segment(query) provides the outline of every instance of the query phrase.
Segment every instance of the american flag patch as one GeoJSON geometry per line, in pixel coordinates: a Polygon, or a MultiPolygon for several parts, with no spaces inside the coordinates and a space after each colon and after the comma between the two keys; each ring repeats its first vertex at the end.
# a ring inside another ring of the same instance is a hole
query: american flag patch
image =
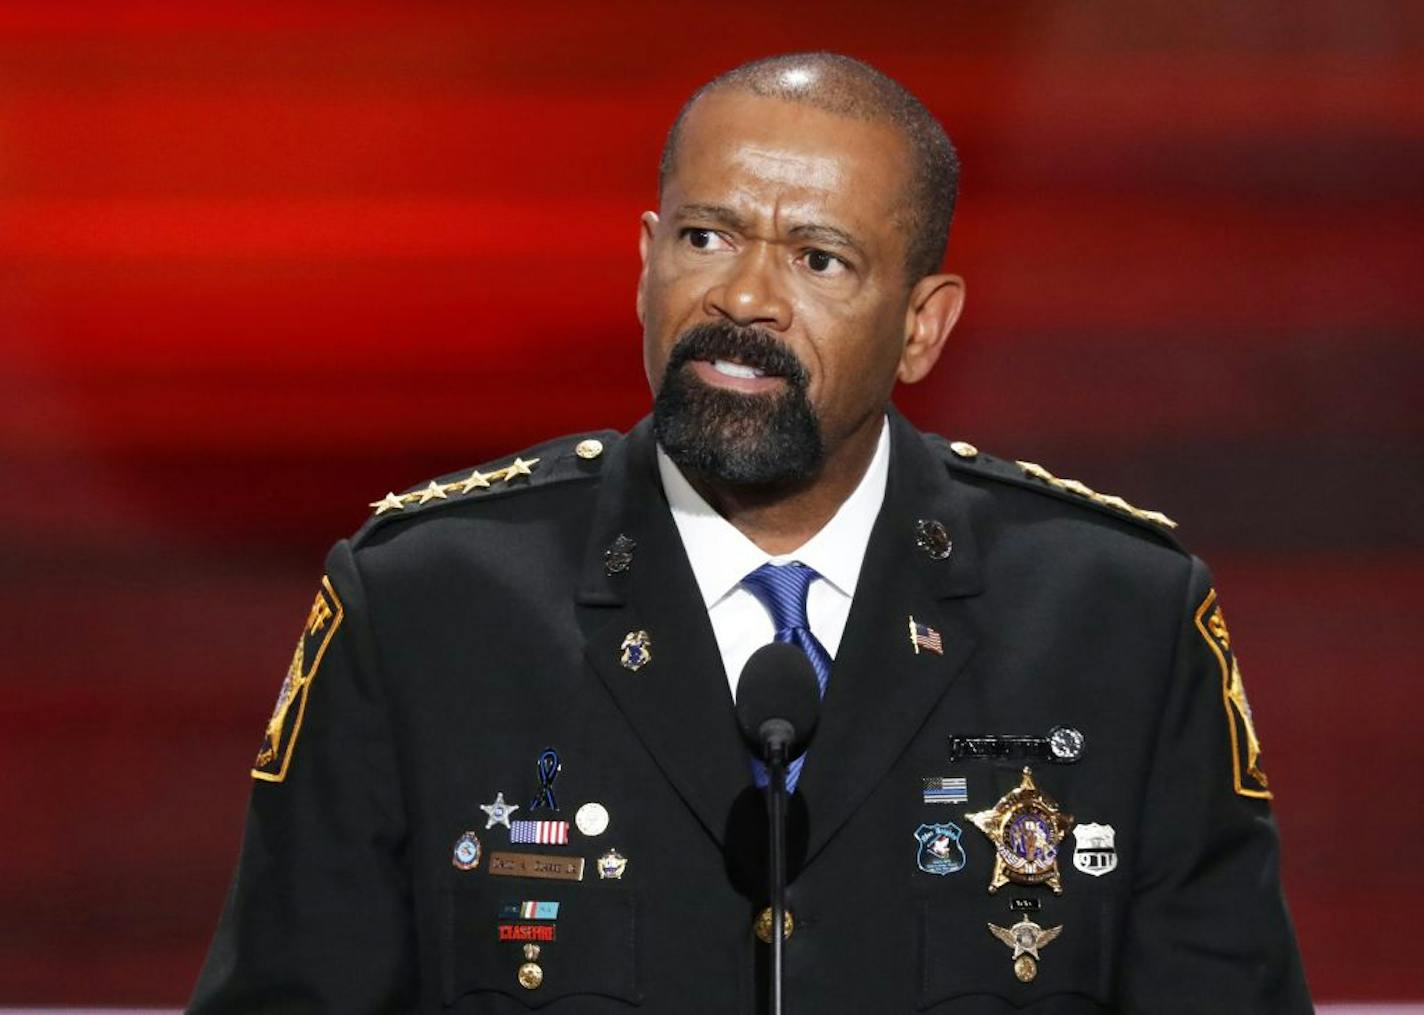
{"type": "Polygon", "coordinates": [[[563,845],[568,843],[568,822],[547,820],[516,820],[511,822],[510,842],[514,843],[563,845]]]}
{"type": "Polygon", "coordinates": [[[940,634],[930,626],[916,622],[912,616],[909,616],[909,633],[912,647],[917,655],[922,648],[938,655],[943,655],[943,643],[940,634]]]}
{"type": "Polygon", "coordinates": [[[947,777],[945,778],[924,778],[923,783],[923,800],[926,804],[949,803],[967,803],[967,779],[960,777],[947,777]]]}

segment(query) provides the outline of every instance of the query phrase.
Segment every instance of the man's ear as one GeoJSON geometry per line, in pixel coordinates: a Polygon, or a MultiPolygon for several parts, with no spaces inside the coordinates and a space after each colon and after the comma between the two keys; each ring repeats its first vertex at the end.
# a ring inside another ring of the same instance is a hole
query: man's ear
{"type": "Polygon", "coordinates": [[[916,383],[928,375],[943,351],[946,341],[962,310],[965,298],[965,282],[959,275],[939,274],[924,277],[912,289],[906,312],[906,334],[896,378],[906,384],[916,383]]]}
{"type": "Polygon", "coordinates": [[[644,323],[645,288],[649,265],[649,259],[654,236],[654,231],[659,220],[656,212],[646,211],[640,217],[639,251],[642,265],[637,285],[635,306],[637,318],[640,324],[644,323]]]}

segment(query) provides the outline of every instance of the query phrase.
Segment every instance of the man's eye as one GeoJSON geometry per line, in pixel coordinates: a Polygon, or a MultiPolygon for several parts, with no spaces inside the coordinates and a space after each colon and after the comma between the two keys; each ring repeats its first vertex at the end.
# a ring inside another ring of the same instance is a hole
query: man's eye
{"type": "Polygon", "coordinates": [[[815,274],[831,277],[840,275],[849,267],[841,258],[822,250],[813,249],[804,254],[804,263],[815,274]]]}
{"type": "Polygon", "coordinates": [[[681,236],[689,245],[698,250],[710,250],[725,249],[727,245],[721,236],[714,230],[702,228],[688,228],[681,231],[681,236]]]}

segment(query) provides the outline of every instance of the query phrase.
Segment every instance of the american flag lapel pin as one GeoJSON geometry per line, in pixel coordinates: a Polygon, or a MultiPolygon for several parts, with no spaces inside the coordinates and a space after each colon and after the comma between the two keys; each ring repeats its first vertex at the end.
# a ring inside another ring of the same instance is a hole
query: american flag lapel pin
{"type": "Polygon", "coordinates": [[[915,654],[919,654],[922,649],[938,655],[943,655],[943,643],[939,632],[927,625],[919,623],[910,615],[909,620],[909,631],[910,641],[915,654]]]}

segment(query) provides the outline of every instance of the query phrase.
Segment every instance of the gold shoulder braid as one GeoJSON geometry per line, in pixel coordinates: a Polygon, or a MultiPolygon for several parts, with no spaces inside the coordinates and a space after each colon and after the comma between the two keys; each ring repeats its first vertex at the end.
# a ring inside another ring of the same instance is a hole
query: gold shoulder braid
{"type": "Polygon", "coordinates": [[[1100,493],[1076,480],[1059,478],[1038,464],[1024,461],[1016,461],[1019,468],[1027,475],[1042,481],[1058,489],[1080,496],[1093,502],[1141,520],[1173,529],[1179,524],[1161,512],[1137,508],[1119,496],[1100,493]]]}
{"type": "MultiPolygon", "coordinates": [[[[467,495],[478,489],[489,488],[496,482],[508,483],[518,476],[530,476],[534,467],[541,461],[538,457],[527,460],[517,457],[511,464],[484,474],[477,469],[461,480],[448,483],[440,483],[433,480],[424,488],[403,494],[389,493],[379,501],[369,503],[377,517],[392,511],[401,511],[410,504],[426,504],[434,500],[447,500],[452,493],[460,496],[467,495]]],[[[580,451],[580,457],[591,457],[580,451]]],[[[591,445],[598,442],[584,442],[591,445]]]]}

